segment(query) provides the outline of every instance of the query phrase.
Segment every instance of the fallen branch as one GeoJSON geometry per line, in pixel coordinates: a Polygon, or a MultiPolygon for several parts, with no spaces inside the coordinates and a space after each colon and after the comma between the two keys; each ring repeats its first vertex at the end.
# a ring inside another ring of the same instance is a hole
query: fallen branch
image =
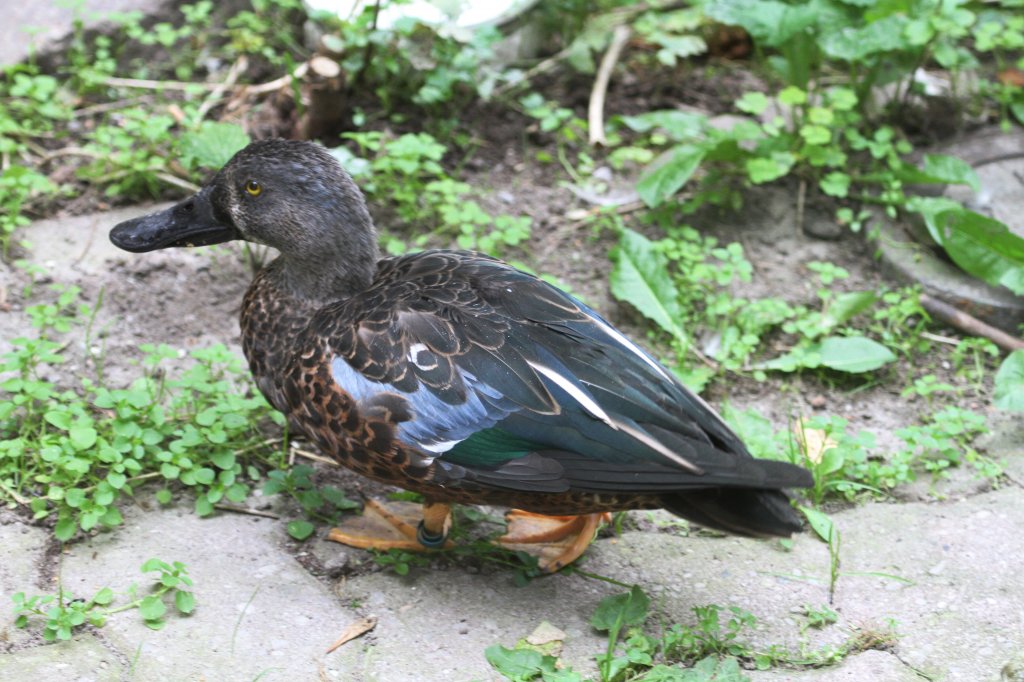
{"type": "Polygon", "coordinates": [[[920,303],[925,310],[937,319],[965,332],[971,335],[988,339],[1006,351],[1024,349],[1024,341],[986,323],[946,303],[927,294],[921,293],[920,298],[920,303]]]}
{"type": "Polygon", "coordinates": [[[612,72],[622,52],[632,33],[630,26],[626,24],[621,24],[615,27],[609,46],[603,57],[596,76],[589,100],[588,115],[589,141],[591,145],[608,145],[604,132],[604,109],[607,90],[612,72]]]}

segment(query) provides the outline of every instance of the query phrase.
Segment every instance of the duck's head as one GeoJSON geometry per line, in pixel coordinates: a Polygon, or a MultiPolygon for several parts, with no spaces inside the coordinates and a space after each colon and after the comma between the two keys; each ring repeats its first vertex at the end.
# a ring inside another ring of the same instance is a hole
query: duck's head
{"type": "Polygon", "coordinates": [[[130,252],[144,252],[173,247],[209,245],[239,239],[273,247],[280,252],[286,268],[297,286],[320,278],[318,289],[338,284],[332,280],[370,277],[378,256],[375,231],[361,192],[335,158],[317,143],[274,139],[254,142],[237,153],[198,193],[167,209],[117,224],[109,235],[114,245],[130,252]]]}

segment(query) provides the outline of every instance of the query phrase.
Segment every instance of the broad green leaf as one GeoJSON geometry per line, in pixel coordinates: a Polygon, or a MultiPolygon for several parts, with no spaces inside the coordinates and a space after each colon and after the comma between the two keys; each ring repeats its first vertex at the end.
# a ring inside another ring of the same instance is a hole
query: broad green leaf
{"type": "Polygon", "coordinates": [[[66,491],[64,497],[65,502],[69,507],[76,508],[80,507],[84,502],[86,498],[86,493],[82,490],[78,488],[71,488],[66,491]]]}
{"type": "Polygon", "coordinates": [[[903,33],[908,22],[906,16],[894,14],[860,27],[846,26],[836,31],[822,35],[818,42],[823,51],[831,57],[846,61],[855,62],[880,53],[904,49],[903,33]]]}
{"type": "Polygon", "coordinates": [[[967,162],[960,158],[948,155],[934,154],[926,154],[922,162],[922,171],[930,176],[941,179],[945,182],[955,184],[966,184],[976,192],[980,191],[980,182],[974,168],[967,162]]]}
{"type": "Polygon", "coordinates": [[[1024,412],[1024,350],[1015,350],[1002,363],[994,378],[994,405],[1001,410],[1024,412]]]}
{"type": "Polygon", "coordinates": [[[801,127],[799,132],[808,145],[821,146],[829,143],[831,139],[831,131],[826,126],[811,124],[806,124],[801,127]]]}
{"type": "Polygon", "coordinates": [[[834,535],[837,531],[831,518],[826,514],[815,509],[800,505],[799,509],[806,517],[811,527],[820,538],[826,542],[831,542],[834,535]]]}
{"type": "Polygon", "coordinates": [[[747,160],[745,166],[749,178],[755,185],[770,182],[786,175],[790,170],[795,162],[795,158],[792,154],[785,152],[777,152],[768,157],[760,157],[747,160]]]}
{"type": "Polygon", "coordinates": [[[207,467],[200,467],[193,472],[196,482],[203,485],[209,485],[213,483],[215,479],[215,471],[207,467]]]}
{"type": "Polygon", "coordinates": [[[702,114],[672,110],[657,110],[634,116],[624,116],[621,121],[634,132],[644,133],[657,129],[663,130],[671,139],[678,141],[692,140],[702,135],[705,129],[707,117],[702,114]]]}
{"type": "Polygon", "coordinates": [[[179,140],[179,156],[184,164],[190,167],[200,167],[217,170],[227,163],[233,155],[249,143],[250,138],[239,125],[231,123],[204,121],[198,130],[183,133],[179,140]]]}
{"type": "Polygon", "coordinates": [[[234,453],[229,451],[224,452],[218,452],[211,455],[211,460],[218,468],[225,470],[233,468],[236,460],[234,453]]]}
{"type": "Polygon", "coordinates": [[[110,604],[114,597],[114,593],[112,589],[108,587],[104,587],[93,597],[92,602],[99,605],[105,605],[110,604]]]}
{"type": "Polygon", "coordinates": [[[822,340],[820,350],[820,360],[822,365],[840,371],[852,373],[860,373],[874,370],[896,359],[895,354],[883,345],[865,337],[855,336],[848,337],[829,337],[822,340]]]}
{"type": "Polygon", "coordinates": [[[57,522],[54,532],[56,538],[61,541],[64,542],[68,541],[74,534],[77,529],[77,525],[74,519],[67,518],[69,519],[63,519],[57,522]]]}
{"type": "Polygon", "coordinates": [[[189,614],[194,610],[195,602],[194,596],[192,592],[181,590],[175,590],[175,606],[178,611],[185,614],[189,614]]]}
{"type": "Polygon", "coordinates": [[[304,540],[307,538],[314,532],[315,528],[313,524],[304,520],[296,520],[288,523],[287,526],[287,531],[291,537],[297,540],[304,540]]]}
{"type": "Polygon", "coordinates": [[[848,195],[851,179],[849,175],[838,171],[834,171],[826,175],[819,183],[821,190],[826,194],[830,196],[842,198],[848,195]]]}
{"type": "Polygon", "coordinates": [[[140,568],[140,572],[145,573],[154,571],[171,572],[171,566],[159,559],[154,557],[147,560],[140,568]]]}
{"type": "Polygon", "coordinates": [[[70,428],[72,419],[70,414],[67,412],[49,411],[44,414],[44,419],[53,426],[66,431],[70,428]]]}
{"type": "Polygon", "coordinates": [[[622,229],[618,246],[614,256],[615,265],[610,278],[611,292],[617,299],[628,303],[677,339],[685,340],[686,336],[678,322],[683,317],[678,301],[679,296],[668,270],[665,258],[646,237],[630,229],[622,229]]]}
{"type": "Polygon", "coordinates": [[[646,619],[650,603],[649,598],[639,586],[634,585],[628,593],[610,596],[601,601],[590,621],[591,626],[600,631],[607,631],[617,628],[641,625],[646,619]]]}
{"type": "Polygon", "coordinates": [[[97,431],[90,427],[73,427],[68,430],[69,438],[75,449],[80,451],[90,448],[96,443],[98,436],[97,431]]]}
{"type": "Polygon", "coordinates": [[[161,618],[166,612],[166,606],[158,596],[152,595],[142,599],[139,608],[140,613],[145,620],[155,620],[161,618]]]}
{"type": "Polygon", "coordinates": [[[736,106],[739,110],[756,116],[761,114],[768,106],[768,100],[764,93],[758,92],[745,92],[740,99],[736,101],[736,106]]]}
{"type": "Polygon", "coordinates": [[[938,229],[943,238],[942,244],[950,258],[965,271],[995,286],[1003,285],[1018,295],[1024,295],[1024,239],[1014,234],[1002,222],[968,210],[957,210],[939,214],[936,219],[938,229]]]}
{"type": "Polygon", "coordinates": [[[527,682],[546,672],[555,672],[556,659],[552,656],[544,655],[537,651],[530,649],[511,649],[498,645],[492,645],[484,651],[488,663],[512,682],[527,682]]]}
{"type": "Polygon", "coordinates": [[[877,295],[872,291],[860,291],[856,292],[846,292],[838,295],[822,315],[822,334],[827,333],[871,307],[877,300],[877,295]]]}
{"type": "Polygon", "coordinates": [[[116,489],[120,489],[125,485],[127,478],[124,474],[112,471],[107,476],[107,481],[112,488],[116,489]]]}
{"type": "Polygon", "coordinates": [[[952,199],[944,197],[931,197],[915,196],[909,198],[906,203],[906,208],[921,215],[931,236],[935,243],[941,246],[944,244],[945,238],[938,224],[938,216],[948,211],[959,211],[964,209],[960,203],[952,199]]]}
{"type": "Polygon", "coordinates": [[[807,102],[807,95],[806,91],[798,87],[790,85],[780,91],[778,95],[779,102],[788,106],[796,106],[801,105],[807,102]]]}
{"type": "Polygon", "coordinates": [[[818,21],[820,10],[814,2],[796,6],[773,0],[718,0],[707,5],[705,11],[709,17],[725,24],[744,27],[759,44],[777,47],[782,45],[797,33],[803,31],[818,21]]]}
{"type": "Polygon", "coordinates": [[[894,169],[896,177],[905,183],[934,184],[964,184],[970,186],[975,192],[979,191],[980,183],[976,173],[971,165],[959,158],[945,155],[925,155],[920,168],[906,162],[894,169]]]}
{"type": "Polygon", "coordinates": [[[683,187],[699,166],[706,153],[706,148],[688,144],[681,144],[665,152],[647,168],[638,180],[636,189],[642,200],[650,207],[656,207],[672,196],[683,187]]]}

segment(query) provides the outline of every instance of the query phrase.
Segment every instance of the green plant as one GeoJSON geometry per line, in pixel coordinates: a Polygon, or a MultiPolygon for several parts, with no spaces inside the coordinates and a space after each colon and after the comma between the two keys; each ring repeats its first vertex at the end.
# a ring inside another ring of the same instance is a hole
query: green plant
{"type": "Polygon", "coordinates": [[[153,557],[145,562],[140,569],[142,573],[158,572],[148,596],[138,596],[136,585],[132,584],[126,592],[129,603],[116,607],[111,606],[115,599],[115,592],[109,587],[102,588],[89,600],[69,598],[61,589],[56,595],[36,595],[28,598],[23,591],[12,595],[16,628],[27,628],[33,618],[44,618],[42,635],[46,641],[69,640],[75,628],[87,624],[97,627],[102,626],[111,615],[136,608],[147,627],[158,631],[166,625],[167,604],[165,598],[170,597],[177,612],[183,615],[191,614],[195,606],[195,598],[191,589],[193,582],[185,565],[180,562],[169,564],[153,557]]]}
{"type": "MultiPolygon", "coordinates": [[[[378,26],[379,11],[389,2],[368,4],[360,14],[347,21],[339,21],[335,18],[320,17],[329,32],[322,41],[336,55],[343,72],[352,75],[349,81],[353,92],[372,93],[379,103],[378,110],[397,112],[412,106],[436,114],[441,113],[441,106],[449,111],[476,96],[487,98],[504,75],[493,64],[493,46],[502,37],[496,28],[480,29],[471,32],[434,28],[411,18],[404,18],[385,28],[378,26]]],[[[435,116],[433,122],[441,128],[450,129],[455,121],[447,116],[435,116]]]]}
{"type": "Polygon", "coordinates": [[[750,300],[735,294],[730,285],[750,280],[752,268],[738,243],[720,247],[714,239],[702,237],[693,228],[666,228],[667,237],[654,242],[620,223],[618,247],[611,257],[615,265],[610,280],[612,295],[629,303],[668,334],[680,368],[676,370],[687,384],[699,389],[718,371],[754,371],[756,377],[763,378],[766,370],[792,371],[822,367],[848,373],[861,373],[875,370],[897,358],[887,347],[845,326],[877,303],[875,291],[837,292],[829,285],[849,275],[830,263],[810,262],[807,267],[818,274],[820,310],[791,305],[777,298],[750,300]],[[796,336],[790,351],[772,360],[750,362],[768,334],[777,330],[796,336]],[[693,338],[699,332],[709,339],[700,350],[695,346],[693,338]],[[692,352],[704,363],[694,368],[688,356],[692,352]]]}
{"type": "Polygon", "coordinates": [[[1016,350],[1009,354],[996,373],[995,378],[994,404],[998,408],[1009,411],[1024,411],[1024,350],[1016,350]]]}
{"type": "MultiPolygon", "coordinates": [[[[601,682],[721,682],[746,680],[739,663],[762,670],[778,666],[815,668],[836,663],[848,655],[871,649],[883,649],[892,646],[895,636],[891,629],[883,632],[866,628],[839,644],[813,649],[803,646],[797,652],[777,645],[760,651],[744,639],[744,634],[756,627],[757,619],[748,611],[734,606],[726,608],[711,604],[692,608],[697,621],[694,625],[676,623],[662,630],[660,636],[651,636],[642,629],[649,620],[650,598],[635,585],[629,592],[610,596],[600,601],[591,620],[593,628],[607,633],[607,649],[595,657],[601,682]]],[[[494,644],[486,649],[485,656],[493,668],[512,682],[583,682],[583,676],[562,664],[548,651],[521,640],[513,649],[494,644]]],[[[827,607],[807,610],[809,627],[821,627],[836,622],[838,615],[827,607]]]]}
{"type": "MultiPolygon", "coordinates": [[[[263,487],[263,495],[286,494],[298,502],[307,518],[330,524],[336,524],[340,513],[361,508],[360,504],[346,497],[345,492],[334,486],[316,487],[312,479],[315,470],[309,465],[295,465],[286,471],[282,470],[269,471],[263,487]]],[[[296,540],[305,540],[314,532],[314,525],[308,520],[292,520],[287,525],[287,531],[296,540]]]]}
{"type": "Polygon", "coordinates": [[[736,102],[738,110],[762,119],[744,121],[725,131],[711,127],[703,116],[678,112],[654,112],[622,119],[636,133],[648,134],[655,130],[676,143],[649,166],[636,185],[641,198],[652,208],[667,202],[700,170],[698,188],[686,202],[687,211],[708,202],[736,207],[743,185],[768,183],[789,175],[844,203],[837,212],[838,221],[858,231],[870,214],[861,207],[876,204],[893,218],[901,211],[922,214],[932,238],[964,270],[992,284],[1003,285],[1019,293],[1024,291],[1024,242],[1000,222],[971,211],[951,200],[913,197],[905,189],[912,184],[967,184],[977,191],[978,180],[969,164],[953,157],[925,154],[919,165],[908,160],[912,147],[899,129],[878,119],[872,95],[878,86],[896,81],[893,109],[905,109],[918,67],[933,59],[949,69],[973,68],[979,63],[967,45],[976,26],[974,51],[1003,50],[1020,42],[1017,18],[1007,9],[993,9],[984,19],[965,3],[920,0],[907,7],[879,6],[867,12],[841,1],[792,2],[741,0],[715,0],[704,7],[710,17],[747,28],[760,48],[779,52],[767,60],[784,85],[773,98],[761,92],[748,92],[736,102]],[[847,75],[840,86],[824,87],[822,76],[837,69],[847,75]]]}
{"type": "Polygon", "coordinates": [[[425,566],[429,564],[429,559],[425,555],[392,549],[384,551],[375,551],[373,554],[374,562],[380,566],[385,568],[389,568],[398,575],[403,576],[408,574],[412,566],[425,566]]]}
{"type": "MultiPolygon", "coordinates": [[[[391,139],[376,131],[344,134],[358,144],[362,154],[373,154],[368,164],[360,164],[356,159],[342,158],[346,166],[360,177],[361,185],[371,199],[385,203],[393,208],[401,222],[409,226],[415,225],[419,234],[410,242],[416,247],[423,247],[436,237],[454,238],[460,248],[478,250],[499,256],[509,247],[518,246],[530,236],[530,219],[524,216],[490,215],[476,201],[466,198],[471,190],[470,186],[449,176],[440,164],[447,148],[428,133],[407,134],[391,139]]],[[[405,252],[407,245],[398,235],[391,233],[385,239],[385,248],[392,253],[405,252]]]]}
{"type": "MultiPolygon", "coordinates": [[[[167,376],[158,365],[167,358],[180,358],[179,352],[166,346],[143,346],[143,364],[150,372],[123,388],[113,388],[82,378],[80,392],[60,388],[42,377],[63,361],[62,346],[53,335],[68,331],[88,309],[76,302],[78,290],[68,287],[54,303],[30,307],[28,312],[39,332],[37,337],[11,339],[12,350],[3,357],[1,389],[7,396],[0,404],[0,497],[30,507],[36,519],[54,518],[56,538],[67,541],[78,531],[119,525],[123,519],[118,504],[134,495],[140,482],[178,483],[196,492],[195,509],[199,515],[209,515],[223,498],[239,503],[248,496],[249,482],[261,478],[260,465],[267,466],[277,458],[259,427],[268,421],[283,425],[283,418],[268,406],[261,396],[253,396],[239,359],[221,345],[190,352],[191,365],[176,376],[167,376]]],[[[159,490],[156,498],[164,504],[172,499],[169,488],[159,490]]]]}

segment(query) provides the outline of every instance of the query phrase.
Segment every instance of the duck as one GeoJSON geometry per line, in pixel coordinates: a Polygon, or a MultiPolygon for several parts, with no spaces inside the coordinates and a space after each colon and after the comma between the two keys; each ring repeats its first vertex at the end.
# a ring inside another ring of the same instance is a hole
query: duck
{"type": "Polygon", "coordinates": [[[361,548],[415,550],[449,548],[452,504],[491,505],[510,508],[503,546],[532,553],[543,571],[557,571],[582,555],[612,511],[661,508],[709,529],[751,537],[790,536],[803,526],[786,490],[814,485],[810,472],[789,462],[755,458],[720,416],[658,361],[575,296],[500,260],[472,251],[434,249],[383,258],[365,198],[348,173],[326,148],[313,142],[267,138],[244,147],[195,194],[166,209],[118,223],[108,235],[115,246],[132,253],[243,240],[272,247],[279,255],[256,274],[241,304],[241,343],[257,388],[290,425],[336,462],[373,480],[420,494],[423,505],[367,500],[363,513],[330,532],[329,539],[361,548]]]}

